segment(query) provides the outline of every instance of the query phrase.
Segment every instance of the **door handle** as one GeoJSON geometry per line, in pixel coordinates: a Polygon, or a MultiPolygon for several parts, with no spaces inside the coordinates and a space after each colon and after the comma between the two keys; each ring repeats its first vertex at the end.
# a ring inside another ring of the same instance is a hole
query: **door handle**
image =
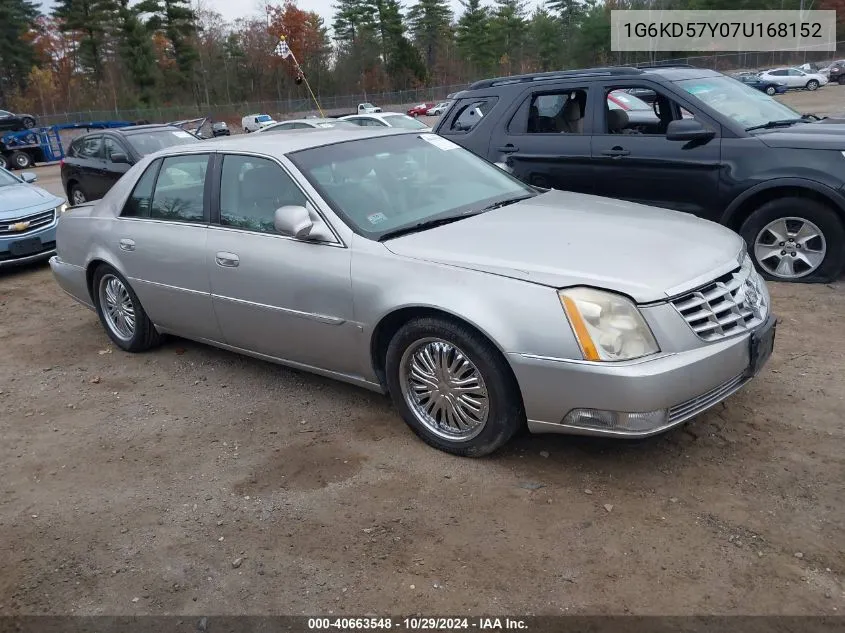
{"type": "Polygon", "coordinates": [[[620,158],[629,155],[630,151],[622,148],[622,147],[617,146],[607,150],[603,150],[601,153],[602,155],[607,156],[614,158],[620,158]]]}
{"type": "Polygon", "coordinates": [[[217,252],[216,255],[216,262],[218,266],[225,267],[237,267],[239,264],[239,258],[236,254],[225,252],[217,252]]]}
{"type": "Polygon", "coordinates": [[[119,240],[119,246],[122,250],[127,251],[135,251],[135,244],[134,240],[124,238],[119,240]]]}
{"type": "Polygon", "coordinates": [[[511,153],[519,151],[519,148],[509,143],[508,144],[496,148],[498,152],[507,153],[511,153]]]}

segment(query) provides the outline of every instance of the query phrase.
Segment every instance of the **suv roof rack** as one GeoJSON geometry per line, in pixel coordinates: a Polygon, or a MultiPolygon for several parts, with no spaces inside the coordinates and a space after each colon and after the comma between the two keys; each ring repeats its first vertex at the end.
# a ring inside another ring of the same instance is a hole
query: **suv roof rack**
{"type": "Polygon", "coordinates": [[[603,67],[575,70],[565,70],[501,77],[476,81],[469,86],[470,90],[510,84],[570,78],[597,76],[628,75],[640,74],[644,72],[638,68],[621,66],[615,67],[603,67]]]}
{"type": "Polygon", "coordinates": [[[634,67],[638,69],[669,68],[697,68],[693,65],[684,63],[677,63],[647,62],[634,64],[634,67]]]}

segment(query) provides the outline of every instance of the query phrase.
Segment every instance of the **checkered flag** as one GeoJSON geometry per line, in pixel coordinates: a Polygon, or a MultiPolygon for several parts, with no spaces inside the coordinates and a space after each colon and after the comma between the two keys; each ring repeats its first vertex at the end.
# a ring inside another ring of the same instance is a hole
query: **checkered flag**
{"type": "Polygon", "coordinates": [[[284,59],[291,55],[290,49],[283,35],[279,42],[276,46],[273,52],[275,56],[276,55],[284,59]]]}

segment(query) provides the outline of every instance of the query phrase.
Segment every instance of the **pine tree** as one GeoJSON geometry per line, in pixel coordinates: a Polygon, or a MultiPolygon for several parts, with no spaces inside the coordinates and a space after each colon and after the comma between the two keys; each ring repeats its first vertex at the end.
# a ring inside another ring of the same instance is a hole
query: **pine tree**
{"type": "Polygon", "coordinates": [[[332,26],[336,41],[347,43],[355,43],[362,30],[373,27],[373,20],[371,6],[364,0],[341,0],[334,6],[335,18],[332,26]]]}
{"type": "Polygon", "coordinates": [[[495,53],[500,65],[500,72],[507,75],[521,71],[521,64],[524,54],[524,48],[527,31],[527,24],[525,18],[525,4],[520,0],[497,0],[490,23],[492,40],[495,53]]]}
{"type": "Polygon", "coordinates": [[[118,12],[118,48],[121,60],[139,93],[141,102],[148,106],[153,100],[153,88],[155,87],[158,71],[150,33],[141,20],[136,10],[129,6],[129,0],[119,0],[118,12]]]}
{"type": "Polygon", "coordinates": [[[531,56],[536,62],[539,71],[557,70],[562,64],[561,56],[562,24],[541,5],[535,11],[530,20],[528,31],[528,48],[531,56]]]}
{"type": "Polygon", "coordinates": [[[171,55],[176,67],[176,72],[170,72],[169,82],[173,91],[187,83],[196,96],[196,64],[199,58],[194,41],[197,29],[197,17],[190,5],[190,0],[143,0],[134,7],[137,12],[151,14],[146,25],[149,30],[163,33],[171,47],[171,55]]]}
{"type": "Polygon", "coordinates": [[[90,72],[95,83],[99,84],[103,80],[105,60],[108,45],[107,40],[109,30],[114,19],[117,7],[113,0],[59,0],[55,7],[53,14],[60,24],[60,30],[65,33],[74,32],[79,34],[79,63],[86,71],[90,72]]]}
{"type": "Polygon", "coordinates": [[[33,45],[25,36],[31,30],[35,28],[35,24],[38,13],[37,5],[29,0],[0,0],[0,106],[5,106],[7,96],[11,91],[23,89],[27,77],[34,62],[35,54],[33,45]]]}
{"type": "Polygon", "coordinates": [[[490,21],[490,14],[486,7],[481,6],[480,0],[461,0],[465,10],[458,21],[456,32],[456,45],[463,58],[468,62],[474,74],[481,75],[486,75],[493,71],[495,60],[495,54],[492,47],[490,21]]]}
{"type": "Polygon", "coordinates": [[[452,12],[445,0],[419,0],[409,11],[408,18],[411,32],[417,45],[423,52],[428,68],[434,68],[437,58],[438,48],[452,21],[452,12]]]}

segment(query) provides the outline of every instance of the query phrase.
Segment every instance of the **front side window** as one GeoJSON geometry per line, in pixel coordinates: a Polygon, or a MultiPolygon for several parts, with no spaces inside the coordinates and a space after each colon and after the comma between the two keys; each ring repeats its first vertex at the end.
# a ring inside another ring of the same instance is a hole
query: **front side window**
{"type": "Polygon", "coordinates": [[[193,155],[168,157],[164,159],[157,179],[151,205],[150,218],[183,222],[204,222],[204,190],[208,159],[207,153],[193,155]]]}
{"type": "Polygon", "coordinates": [[[85,158],[94,158],[99,157],[102,146],[102,136],[91,136],[83,139],[78,152],[78,156],[85,158]]]}
{"type": "Polygon", "coordinates": [[[288,174],[274,161],[250,156],[226,155],[223,160],[220,195],[220,221],[221,225],[265,233],[275,233],[274,218],[276,209],[287,205],[306,206],[306,197],[288,174]]]}
{"type": "Polygon", "coordinates": [[[104,155],[107,161],[111,161],[112,154],[126,154],[125,150],[118,142],[113,139],[109,137],[104,137],[103,145],[104,149],[104,155]]]}
{"type": "Polygon", "coordinates": [[[583,134],[583,130],[587,98],[587,91],[583,89],[568,89],[549,93],[536,94],[532,96],[527,122],[527,133],[554,133],[583,134]]]}
{"type": "Polygon", "coordinates": [[[288,156],[308,180],[351,229],[367,238],[376,240],[396,231],[412,228],[421,223],[459,218],[486,211],[489,207],[537,195],[535,191],[503,171],[452,142],[435,134],[406,134],[349,141],[295,152],[288,156]]]}
{"type": "Polygon", "coordinates": [[[125,204],[121,214],[122,217],[150,218],[151,205],[156,178],[161,165],[161,158],[151,163],[141,176],[137,182],[125,204]]]}

